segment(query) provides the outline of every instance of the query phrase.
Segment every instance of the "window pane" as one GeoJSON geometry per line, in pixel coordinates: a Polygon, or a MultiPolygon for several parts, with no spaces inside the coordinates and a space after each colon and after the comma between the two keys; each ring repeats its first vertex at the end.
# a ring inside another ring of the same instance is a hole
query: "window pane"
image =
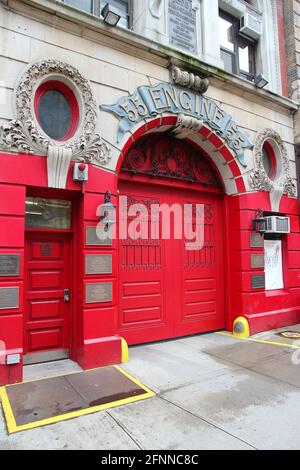
{"type": "Polygon", "coordinates": [[[223,18],[219,17],[219,23],[220,39],[221,47],[225,48],[233,52],[234,52],[234,44],[235,40],[234,35],[234,26],[230,21],[223,18]]]}
{"type": "Polygon", "coordinates": [[[245,47],[239,47],[239,62],[240,70],[247,73],[250,73],[249,54],[249,47],[247,46],[243,46],[245,47]]]}
{"type": "Polygon", "coordinates": [[[51,199],[28,197],[26,199],[26,216],[25,223],[27,228],[41,228],[64,229],[71,229],[71,212],[72,206],[70,201],[51,199]]]}
{"type": "Polygon", "coordinates": [[[266,286],[266,290],[270,290],[283,289],[284,285],[283,280],[282,255],[282,244],[281,240],[264,240],[265,262],[265,268],[266,286]]]}
{"type": "Polygon", "coordinates": [[[64,3],[68,4],[81,10],[88,12],[88,13],[92,13],[92,6],[93,0],[64,0],[64,3]]]}
{"type": "Polygon", "coordinates": [[[270,157],[265,147],[264,146],[262,151],[263,159],[263,165],[267,175],[270,176],[272,167],[270,157]]]}
{"type": "Polygon", "coordinates": [[[221,50],[221,58],[223,59],[224,63],[224,69],[229,72],[232,73],[234,73],[234,57],[232,54],[228,53],[225,51],[221,50]]]}
{"type": "Polygon", "coordinates": [[[72,114],[70,106],[64,95],[60,91],[53,89],[49,89],[40,99],[38,107],[38,117],[40,125],[46,134],[51,138],[57,140],[62,139],[67,133],[70,127],[72,119],[72,114]]]}

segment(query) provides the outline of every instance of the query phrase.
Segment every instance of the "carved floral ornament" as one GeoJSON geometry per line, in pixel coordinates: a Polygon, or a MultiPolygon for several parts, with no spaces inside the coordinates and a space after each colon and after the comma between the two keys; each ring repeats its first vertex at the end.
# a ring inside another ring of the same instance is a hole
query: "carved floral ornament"
{"type": "Polygon", "coordinates": [[[273,129],[267,128],[258,133],[254,147],[255,168],[250,175],[250,186],[255,190],[271,192],[280,190],[284,194],[290,197],[296,197],[296,187],[294,182],[290,175],[288,153],[285,145],[280,135],[273,129]],[[263,163],[263,147],[266,142],[270,142],[275,151],[278,169],[276,177],[273,179],[269,178],[265,170],[263,163]]]}
{"type": "Polygon", "coordinates": [[[110,148],[95,131],[97,118],[97,105],[89,83],[76,68],[60,60],[46,59],[30,65],[22,75],[15,90],[15,100],[16,118],[6,125],[0,127],[0,148],[30,154],[48,155],[49,147],[57,147],[61,151],[65,151],[71,156],[70,158],[103,165],[107,164],[110,159],[110,148]],[[80,124],[78,130],[72,138],[62,142],[54,141],[47,136],[40,127],[34,112],[34,99],[36,90],[41,83],[52,78],[67,82],[73,88],[80,101],[80,124]]]}

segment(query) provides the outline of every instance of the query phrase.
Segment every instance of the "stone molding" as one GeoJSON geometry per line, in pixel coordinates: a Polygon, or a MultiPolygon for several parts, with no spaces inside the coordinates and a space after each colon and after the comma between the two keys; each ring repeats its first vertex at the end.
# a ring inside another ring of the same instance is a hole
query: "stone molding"
{"type": "Polygon", "coordinates": [[[71,155],[71,159],[79,160],[105,166],[110,160],[110,148],[95,131],[97,122],[97,105],[90,84],[76,68],[69,64],[60,60],[46,59],[29,65],[17,84],[14,95],[16,118],[6,125],[0,127],[0,149],[30,154],[48,155],[50,147],[64,148],[62,155],[71,155]],[[54,78],[66,82],[73,90],[78,99],[81,123],[75,135],[67,141],[61,142],[53,140],[46,135],[40,127],[34,112],[34,98],[36,90],[40,84],[54,78]]]}
{"type": "Polygon", "coordinates": [[[296,186],[290,175],[288,152],[284,143],[280,135],[275,130],[267,128],[259,132],[256,138],[254,149],[255,168],[249,177],[250,186],[251,188],[259,191],[276,192],[281,191],[281,193],[291,197],[296,197],[296,186]],[[274,142],[278,151],[276,156],[277,162],[277,166],[281,169],[274,180],[270,179],[265,170],[263,164],[263,147],[265,142],[270,140],[274,142]]]}

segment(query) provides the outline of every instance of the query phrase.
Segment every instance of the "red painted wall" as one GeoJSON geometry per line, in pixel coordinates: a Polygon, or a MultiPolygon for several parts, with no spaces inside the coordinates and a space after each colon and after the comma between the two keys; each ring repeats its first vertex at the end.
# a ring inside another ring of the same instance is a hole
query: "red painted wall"
{"type": "Polygon", "coordinates": [[[300,234],[298,200],[283,196],[280,207],[280,212],[291,218],[291,234],[284,236],[283,241],[283,253],[284,289],[276,291],[266,291],[262,289],[253,289],[251,283],[251,274],[264,274],[264,269],[251,269],[251,254],[264,254],[263,248],[250,248],[250,235],[253,231],[252,224],[256,211],[260,208],[266,211],[271,211],[268,193],[262,192],[250,194],[240,195],[227,198],[228,222],[228,240],[229,250],[228,254],[229,308],[228,329],[232,329],[233,322],[239,316],[244,316],[249,320],[251,334],[300,322],[300,234]]]}
{"type": "MultiPolygon", "coordinates": [[[[114,196],[112,202],[116,203],[118,178],[112,173],[90,166],[89,181],[84,185],[72,181],[73,168],[70,168],[66,192],[47,189],[46,157],[37,156],[1,154],[2,170],[0,177],[0,253],[21,253],[21,275],[16,278],[0,278],[0,286],[20,286],[20,309],[0,311],[0,339],[6,343],[6,354],[17,353],[22,354],[23,340],[23,317],[24,245],[24,216],[26,191],[51,197],[59,194],[72,199],[75,209],[73,245],[74,267],[74,291],[73,334],[71,357],[85,369],[121,362],[121,338],[116,334],[118,317],[117,278],[118,261],[116,241],[111,247],[87,247],[85,237],[85,226],[96,226],[99,218],[96,214],[97,207],[102,204],[105,191],[110,190],[114,196]],[[84,266],[84,255],[88,253],[110,253],[113,257],[113,273],[101,276],[86,276],[84,266]],[[85,287],[88,282],[113,282],[113,301],[105,304],[85,304],[85,287]]],[[[269,193],[254,193],[225,197],[224,217],[227,258],[225,263],[227,327],[230,331],[236,317],[243,315],[248,318],[252,334],[267,329],[300,322],[300,230],[298,206],[298,200],[283,197],[280,208],[281,212],[291,217],[292,233],[286,237],[283,253],[285,264],[284,274],[285,290],[266,293],[262,290],[253,290],[251,286],[251,274],[264,271],[251,269],[251,253],[263,253],[263,249],[250,249],[250,234],[252,230],[252,221],[258,208],[266,211],[270,210],[269,193]]],[[[11,383],[22,380],[22,364],[7,367],[0,356],[0,384],[11,383]]]]}
{"type": "Polygon", "coordinates": [[[35,195],[54,197],[59,195],[64,198],[73,200],[74,212],[73,256],[74,260],[73,285],[74,300],[73,305],[72,326],[73,334],[71,352],[71,357],[86,369],[121,362],[121,339],[116,334],[117,303],[116,292],[116,248],[114,244],[111,248],[87,247],[85,237],[85,225],[96,225],[99,219],[96,215],[96,208],[103,203],[104,193],[108,190],[114,191],[114,201],[116,196],[116,179],[113,174],[90,166],[89,171],[89,180],[84,186],[72,180],[73,169],[71,164],[66,191],[47,189],[47,177],[46,158],[38,156],[1,154],[2,167],[6,170],[0,174],[0,253],[21,253],[21,272],[19,277],[0,278],[0,287],[15,286],[20,286],[20,308],[12,310],[0,310],[0,340],[5,343],[5,356],[0,350],[0,385],[22,381],[22,364],[11,366],[6,366],[5,361],[6,354],[23,353],[23,289],[24,275],[25,203],[26,192],[35,195]],[[85,276],[84,271],[84,253],[113,253],[113,274],[100,276],[85,276]],[[113,282],[113,301],[106,304],[92,304],[86,305],[84,298],[85,286],[87,282],[113,282]]]}

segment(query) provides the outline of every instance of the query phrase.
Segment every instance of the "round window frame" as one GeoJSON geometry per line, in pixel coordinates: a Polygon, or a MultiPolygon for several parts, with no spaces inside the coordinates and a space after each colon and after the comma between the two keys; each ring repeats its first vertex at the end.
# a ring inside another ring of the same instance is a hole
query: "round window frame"
{"type": "Polygon", "coordinates": [[[61,142],[65,142],[73,138],[78,130],[80,121],[80,110],[78,101],[74,93],[68,85],[61,81],[57,80],[49,79],[39,84],[34,96],[34,104],[33,102],[35,117],[41,129],[45,135],[49,138],[54,141],[61,142]],[[53,90],[55,90],[61,93],[65,98],[70,108],[71,114],[71,120],[69,128],[67,132],[64,136],[59,139],[55,139],[49,136],[45,131],[41,125],[39,118],[39,106],[42,98],[47,92],[53,90]]]}
{"type": "Polygon", "coordinates": [[[254,167],[249,176],[249,183],[251,188],[257,191],[264,191],[271,192],[272,190],[281,191],[289,197],[296,197],[297,193],[294,181],[290,175],[290,169],[288,151],[286,146],[279,133],[271,128],[263,128],[257,135],[254,146],[254,167]],[[273,181],[268,176],[264,168],[262,151],[264,143],[269,142],[275,154],[276,162],[276,175],[273,181]]]}

